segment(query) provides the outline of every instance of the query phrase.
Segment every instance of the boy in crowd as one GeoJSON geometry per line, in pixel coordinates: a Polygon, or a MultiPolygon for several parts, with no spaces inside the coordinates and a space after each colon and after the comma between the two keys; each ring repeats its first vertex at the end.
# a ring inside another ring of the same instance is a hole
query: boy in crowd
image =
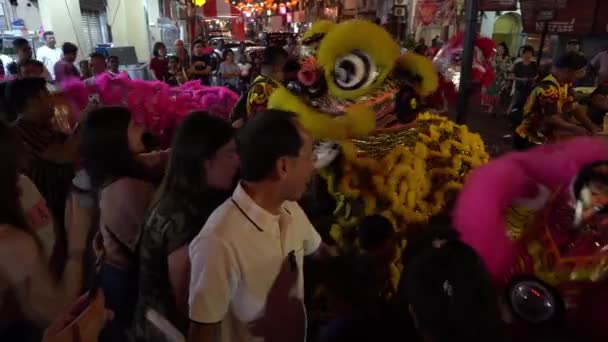
{"type": "Polygon", "coordinates": [[[56,80],[58,83],[71,77],[80,78],[80,73],[74,64],[77,56],[78,51],[78,47],[74,44],[69,42],[65,42],[62,47],[63,55],[62,59],[56,63],[54,68],[56,80]]]}

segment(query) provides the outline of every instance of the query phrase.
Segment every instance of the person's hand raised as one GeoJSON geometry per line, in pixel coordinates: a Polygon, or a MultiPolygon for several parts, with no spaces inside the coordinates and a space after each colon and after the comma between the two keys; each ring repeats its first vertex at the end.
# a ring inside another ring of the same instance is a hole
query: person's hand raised
{"type": "Polygon", "coordinates": [[[252,323],[250,328],[253,335],[264,338],[266,342],[283,342],[288,341],[299,342],[303,342],[306,335],[306,315],[303,301],[295,296],[294,291],[299,276],[298,267],[295,257],[292,251],[284,260],[282,264],[281,269],[266,299],[264,316],[258,320],[252,323]]]}

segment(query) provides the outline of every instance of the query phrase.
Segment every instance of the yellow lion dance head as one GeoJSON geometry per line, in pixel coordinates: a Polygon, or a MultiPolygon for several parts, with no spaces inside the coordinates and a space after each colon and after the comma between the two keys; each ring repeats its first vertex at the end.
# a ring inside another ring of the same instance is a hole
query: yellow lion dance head
{"type": "Polygon", "coordinates": [[[401,229],[412,223],[423,223],[444,209],[447,193],[460,188],[467,172],[488,160],[481,137],[468,131],[466,126],[456,125],[443,116],[425,113],[420,99],[434,92],[438,85],[438,76],[430,60],[414,53],[401,53],[399,46],[386,31],[376,24],[361,20],[351,20],[336,24],[325,21],[317,23],[303,37],[303,60],[297,83],[275,90],[269,101],[269,108],[295,112],[302,125],[318,139],[338,141],[341,147],[342,156],[321,171],[328,184],[328,191],[336,200],[336,228],[332,233],[337,237],[356,224],[363,215],[382,213],[401,229]]]}

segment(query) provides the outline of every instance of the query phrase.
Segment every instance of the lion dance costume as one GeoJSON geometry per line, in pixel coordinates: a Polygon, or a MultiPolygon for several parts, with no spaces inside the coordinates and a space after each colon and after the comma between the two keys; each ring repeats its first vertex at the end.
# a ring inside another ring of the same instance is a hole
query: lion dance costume
{"type": "Polygon", "coordinates": [[[424,112],[419,99],[437,90],[438,76],[431,61],[413,53],[401,54],[399,46],[384,29],[370,22],[359,20],[351,20],[336,24],[327,21],[317,22],[304,37],[304,58],[297,84],[275,90],[269,101],[269,108],[296,112],[300,122],[320,141],[333,141],[340,155],[324,163],[321,172],[327,183],[327,191],[337,203],[331,235],[341,248],[347,249],[354,246],[355,240],[352,233],[361,217],[379,213],[391,220],[399,230],[405,230],[409,224],[422,224],[443,210],[452,192],[460,190],[466,173],[488,161],[488,156],[480,136],[470,132],[466,126],[457,125],[442,116],[424,112]]]}
{"type": "MultiPolygon", "coordinates": [[[[439,74],[439,85],[437,91],[425,98],[424,101],[428,106],[435,108],[444,108],[446,104],[451,106],[456,104],[457,94],[459,88],[462,56],[464,45],[464,32],[459,32],[448,40],[433,58],[433,62],[439,74]]],[[[473,82],[485,87],[490,86],[494,80],[494,69],[491,62],[495,49],[495,44],[492,39],[479,36],[474,39],[474,51],[471,78],[473,82]]]]}
{"type": "Polygon", "coordinates": [[[508,154],[485,165],[472,173],[460,194],[454,212],[454,224],[465,242],[471,245],[483,258],[497,286],[517,319],[533,323],[541,323],[564,320],[580,336],[586,337],[585,341],[604,341],[608,339],[606,308],[608,308],[608,226],[606,216],[608,199],[608,143],[603,138],[578,138],[551,145],[543,145],[526,152],[508,154]]]}
{"type": "Polygon", "coordinates": [[[179,121],[192,111],[206,111],[212,115],[218,116],[227,119],[231,108],[238,102],[238,95],[225,87],[212,87],[201,85],[200,81],[190,81],[178,87],[172,87],[160,81],[131,80],[125,72],[115,76],[105,73],[95,78],[94,84],[88,84],[76,78],[62,82],[56,96],[56,117],[74,122],[78,120],[78,116],[87,106],[92,96],[96,96],[99,100],[99,104],[124,106],[130,109],[135,119],[145,125],[148,131],[157,136],[164,147],[168,146],[171,140],[171,136],[179,121]]]}

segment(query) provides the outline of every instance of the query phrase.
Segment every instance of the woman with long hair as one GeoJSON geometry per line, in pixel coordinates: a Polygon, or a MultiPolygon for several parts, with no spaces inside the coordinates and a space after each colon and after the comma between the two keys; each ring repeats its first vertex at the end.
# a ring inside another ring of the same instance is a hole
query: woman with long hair
{"type": "Polygon", "coordinates": [[[25,146],[13,130],[3,122],[0,122],[0,192],[0,341],[40,341],[42,331],[51,320],[55,318],[69,302],[75,299],[81,288],[82,263],[87,232],[82,230],[72,230],[68,232],[68,257],[62,277],[57,279],[51,275],[47,254],[38,234],[33,230],[21,204],[21,198],[27,190],[20,186],[23,176],[18,173],[24,163],[25,146]]]}
{"type": "Polygon", "coordinates": [[[158,196],[160,199],[149,213],[143,228],[139,259],[139,291],[135,317],[136,337],[144,341],[157,340],[154,334],[155,329],[146,321],[146,309],[154,309],[172,322],[184,334],[188,333],[188,301],[189,269],[188,246],[190,242],[198,233],[213,210],[229,197],[233,187],[238,165],[233,129],[228,122],[203,112],[194,112],[185,118],[179,125],[172,143],[172,154],[164,180],[158,196]]]}
{"type": "Polygon", "coordinates": [[[497,104],[505,106],[508,105],[508,96],[511,90],[512,82],[509,78],[509,73],[511,72],[513,61],[509,54],[508,46],[503,42],[497,45],[495,57],[494,55],[493,63],[495,76],[494,83],[487,89],[485,99],[486,103],[489,107],[488,112],[495,115],[495,108],[497,104]]]}
{"type": "MultiPolygon", "coordinates": [[[[108,308],[114,311],[115,317],[101,336],[102,340],[123,341],[126,337],[126,332],[131,322],[137,287],[136,269],[137,257],[136,251],[146,210],[152,199],[157,179],[150,164],[141,160],[140,155],[147,151],[143,141],[144,127],[136,122],[128,109],[121,107],[103,107],[92,111],[88,114],[82,126],[81,158],[84,169],[90,180],[91,187],[97,198],[98,220],[99,233],[96,239],[96,245],[101,246],[102,266],[100,272],[100,282],[105,294],[108,308]]],[[[162,155],[157,162],[162,165],[162,155]]]]}

